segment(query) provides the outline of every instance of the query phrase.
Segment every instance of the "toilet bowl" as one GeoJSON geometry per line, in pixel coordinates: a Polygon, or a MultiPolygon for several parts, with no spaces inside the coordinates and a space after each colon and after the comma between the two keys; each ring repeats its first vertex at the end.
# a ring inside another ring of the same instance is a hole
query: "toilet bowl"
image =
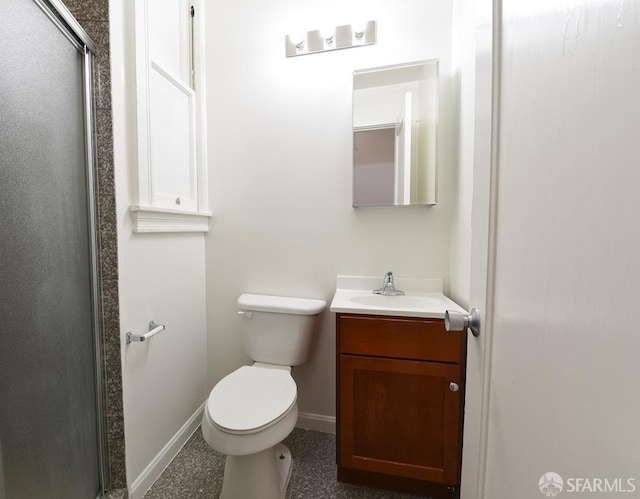
{"type": "Polygon", "coordinates": [[[209,445],[226,456],[221,499],[284,499],[292,467],[292,459],[289,450],[280,443],[294,428],[298,418],[297,387],[291,373],[291,366],[305,362],[310,354],[315,318],[326,306],[325,301],[307,299],[244,294],[238,299],[239,313],[243,320],[243,335],[245,350],[255,362],[250,366],[242,366],[220,380],[212,390],[207,401],[202,421],[202,434],[209,445]]]}
{"type": "Polygon", "coordinates": [[[290,452],[282,445],[277,445],[294,429],[297,419],[297,388],[288,367],[257,363],[252,366],[244,366],[223,378],[213,389],[206,403],[202,426],[203,437],[213,448],[227,455],[221,498],[249,498],[253,497],[282,498],[288,484],[292,462],[290,452]]]}

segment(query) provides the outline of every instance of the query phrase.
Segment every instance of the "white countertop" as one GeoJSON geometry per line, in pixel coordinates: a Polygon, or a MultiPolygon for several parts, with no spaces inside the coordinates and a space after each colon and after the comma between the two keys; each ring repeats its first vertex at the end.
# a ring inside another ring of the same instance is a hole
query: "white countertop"
{"type": "Polygon", "coordinates": [[[345,276],[338,276],[335,294],[330,307],[331,312],[342,313],[430,318],[444,319],[445,310],[467,312],[443,294],[443,281],[439,279],[394,278],[396,288],[405,292],[405,296],[394,296],[374,295],[372,291],[382,286],[383,277],[345,276]]]}

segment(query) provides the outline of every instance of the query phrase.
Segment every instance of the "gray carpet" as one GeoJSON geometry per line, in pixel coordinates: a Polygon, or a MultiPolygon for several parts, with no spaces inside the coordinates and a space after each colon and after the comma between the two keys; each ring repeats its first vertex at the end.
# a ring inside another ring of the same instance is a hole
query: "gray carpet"
{"type": "MultiPolygon", "coordinates": [[[[325,499],[329,498],[360,499],[409,499],[415,496],[339,483],[336,479],[335,448],[335,435],[308,430],[295,429],[283,443],[290,449],[293,457],[293,468],[286,498],[291,499],[325,499]]],[[[218,498],[220,493],[224,468],[225,457],[208,446],[198,429],[144,497],[148,499],[167,499],[218,498]]]]}

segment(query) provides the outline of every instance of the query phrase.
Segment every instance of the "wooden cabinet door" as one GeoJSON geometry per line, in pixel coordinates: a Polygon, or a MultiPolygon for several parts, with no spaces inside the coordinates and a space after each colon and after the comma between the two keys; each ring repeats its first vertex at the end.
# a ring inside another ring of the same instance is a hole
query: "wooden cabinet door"
{"type": "Polygon", "coordinates": [[[339,435],[338,464],[349,468],[447,484],[459,484],[461,418],[461,400],[463,389],[459,365],[453,364],[348,355],[340,355],[339,435]],[[455,392],[450,389],[451,381],[460,387],[455,392]]]}

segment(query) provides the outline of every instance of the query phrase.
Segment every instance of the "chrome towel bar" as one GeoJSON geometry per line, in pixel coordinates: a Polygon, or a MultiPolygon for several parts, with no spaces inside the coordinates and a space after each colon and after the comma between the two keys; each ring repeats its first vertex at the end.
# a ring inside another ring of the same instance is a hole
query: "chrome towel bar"
{"type": "Polygon", "coordinates": [[[149,321],[149,329],[147,333],[141,335],[137,335],[127,331],[126,338],[126,344],[133,342],[143,342],[165,330],[165,325],[155,323],[154,321],[149,321]]]}

